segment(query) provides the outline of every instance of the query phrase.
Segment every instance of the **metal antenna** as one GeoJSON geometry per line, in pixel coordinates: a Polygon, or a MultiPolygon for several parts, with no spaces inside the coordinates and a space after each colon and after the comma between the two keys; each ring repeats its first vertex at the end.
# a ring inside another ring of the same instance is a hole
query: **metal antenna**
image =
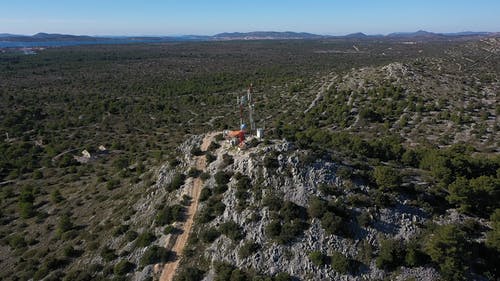
{"type": "Polygon", "coordinates": [[[250,128],[252,131],[255,130],[255,124],[253,116],[254,106],[252,95],[253,91],[253,84],[251,83],[247,91],[248,104],[250,128]]]}

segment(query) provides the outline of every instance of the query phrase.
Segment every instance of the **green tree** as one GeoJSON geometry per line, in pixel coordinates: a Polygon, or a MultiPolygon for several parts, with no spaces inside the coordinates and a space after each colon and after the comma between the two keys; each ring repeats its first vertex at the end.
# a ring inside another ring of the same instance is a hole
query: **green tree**
{"type": "Polygon", "coordinates": [[[124,275],[131,271],[134,267],[134,264],[130,262],[127,260],[122,260],[115,264],[114,269],[113,271],[115,275],[124,275]]]}
{"type": "Polygon", "coordinates": [[[308,214],[312,217],[321,218],[327,210],[327,202],[317,197],[312,197],[310,201],[309,200],[308,214]]]}
{"type": "Polygon", "coordinates": [[[333,252],[331,258],[331,265],[334,270],[342,274],[346,274],[349,272],[350,268],[350,262],[349,258],[338,252],[333,252]]]}
{"type": "Polygon", "coordinates": [[[402,247],[400,242],[395,240],[389,239],[383,239],[380,243],[380,251],[378,256],[376,260],[376,264],[378,268],[390,270],[394,269],[397,266],[401,263],[403,255],[402,247]]]}
{"type": "Polygon", "coordinates": [[[492,225],[492,230],[487,233],[487,236],[486,245],[491,248],[496,249],[496,251],[500,252],[500,209],[496,209],[490,217],[490,218],[492,225]]]}
{"type": "Polygon", "coordinates": [[[34,194],[34,190],[30,187],[24,187],[21,191],[19,197],[19,202],[20,216],[25,219],[33,217],[35,214],[34,205],[33,205],[35,198],[34,194]]]}
{"type": "Polygon", "coordinates": [[[376,166],[373,173],[376,182],[379,188],[383,190],[394,189],[400,186],[401,182],[401,177],[398,171],[392,168],[384,166],[376,166]]]}
{"type": "Polygon", "coordinates": [[[319,251],[314,251],[309,253],[309,258],[313,264],[317,266],[321,266],[325,264],[326,262],[326,257],[324,254],[319,251]]]}
{"type": "Polygon", "coordinates": [[[61,216],[59,220],[57,229],[56,230],[57,235],[59,236],[68,231],[72,229],[73,229],[74,226],[69,215],[67,214],[65,214],[61,216]]]}
{"type": "Polygon", "coordinates": [[[64,198],[58,189],[56,189],[51,192],[51,201],[55,204],[56,204],[63,201],[64,199],[64,198]]]}
{"type": "Polygon", "coordinates": [[[442,275],[448,280],[465,280],[464,273],[468,267],[465,261],[469,255],[467,249],[465,233],[461,230],[459,226],[450,224],[437,227],[432,233],[428,235],[424,247],[425,252],[431,257],[432,261],[439,265],[442,275]]]}

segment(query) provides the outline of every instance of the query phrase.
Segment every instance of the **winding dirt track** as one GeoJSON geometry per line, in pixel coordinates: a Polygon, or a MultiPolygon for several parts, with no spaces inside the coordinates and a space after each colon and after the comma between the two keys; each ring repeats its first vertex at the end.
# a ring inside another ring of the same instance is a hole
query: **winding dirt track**
{"type": "MultiPolygon", "coordinates": [[[[193,180],[188,188],[188,194],[192,199],[191,203],[186,212],[186,220],[181,227],[182,233],[176,238],[175,243],[171,249],[176,255],[175,260],[164,265],[160,278],[160,281],[172,281],[182,256],[183,250],[188,240],[194,221],[194,217],[198,207],[199,198],[203,182],[199,177],[193,180]]],[[[206,171],[206,159],[204,155],[195,157],[196,167],[199,170],[206,171]]],[[[206,151],[212,141],[215,134],[214,133],[206,135],[201,146],[201,151],[206,151]]]]}

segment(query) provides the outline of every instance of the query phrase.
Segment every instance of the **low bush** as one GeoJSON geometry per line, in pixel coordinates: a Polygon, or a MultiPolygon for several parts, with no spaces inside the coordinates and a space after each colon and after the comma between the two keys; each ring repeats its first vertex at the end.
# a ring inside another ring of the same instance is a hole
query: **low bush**
{"type": "Polygon", "coordinates": [[[176,276],[176,280],[179,281],[198,281],[203,279],[205,272],[195,267],[188,267],[183,270],[176,276]]]}
{"type": "Polygon", "coordinates": [[[240,259],[244,259],[244,258],[248,257],[254,253],[259,250],[260,246],[259,244],[252,241],[248,241],[242,245],[239,250],[238,255],[240,259]]]}
{"type": "Polygon", "coordinates": [[[243,230],[242,229],[236,222],[232,221],[228,221],[226,222],[221,224],[219,228],[220,232],[225,235],[231,239],[235,241],[237,241],[241,240],[244,236],[243,230]]]}
{"type": "Polygon", "coordinates": [[[115,275],[124,275],[133,270],[135,266],[135,265],[127,260],[123,260],[115,264],[114,269],[113,271],[115,275]]]}
{"type": "Polygon", "coordinates": [[[156,236],[150,232],[144,232],[137,237],[136,243],[136,247],[140,247],[140,248],[149,246],[152,242],[156,240],[156,236]]]}
{"type": "Polygon", "coordinates": [[[202,189],[200,195],[199,200],[202,202],[208,200],[212,194],[212,190],[210,188],[206,188],[206,187],[202,189]]]}
{"type": "Polygon", "coordinates": [[[209,228],[200,232],[200,238],[203,242],[207,243],[211,243],[217,239],[220,235],[220,232],[215,228],[209,228]]]}
{"type": "Polygon", "coordinates": [[[179,189],[185,182],[186,175],[185,177],[185,175],[181,173],[178,173],[173,176],[172,180],[169,185],[168,183],[166,190],[170,192],[179,189]]]}
{"type": "Polygon", "coordinates": [[[199,170],[193,167],[191,167],[188,171],[187,176],[190,177],[196,178],[197,177],[200,175],[202,171],[199,170]]]}
{"type": "Polygon", "coordinates": [[[141,258],[140,263],[141,266],[143,267],[150,264],[161,263],[167,262],[170,258],[171,257],[171,253],[166,249],[165,248],[154,245],[149,248],[146,251],[141,258]]]}
{"type": "Polygon", "coordinates": [[[224,185],[230,182],[231,174],[222,171],[218,171],[214,176],[214,177],[216,184],[220,185],[224,185]]]}
{"type": "Polygon", "coordinates": [[[334,270],[342,274],[347,274],[350,270],[350,261],[347,257],[342,254],[338,252],[333,252],[331,258],[331,265],[334,270]]]}
{"type": "Polygon", "coordinates": [[[314,251],[309,253],[309,258],[312,263],[317,266],[322,266],[326,264],[326,262],[327,256],[322,253],[319,251],[314,251]]]}
{"type": "Polygon", "coordinates": [[[117,257],[114,250],[107,247],[105,247],[101,250],[100,254],[104,261],[108,262],[113,260],[117,257]]]}
{"type": "Polygon", "coordinates": [[[380,243],[380,249],[379,254],[376,260],[377,267],[383,269],[387,270],[391,270],[395,268],[399,265],[404,261],[404,251],[402,243],[400,241],[389,239],[383,239],[380,243]]]}
{"type": "Polygon", "coordinates": [[[184,207],[180,205],[175,205],[171,206],[165,205],[160,211],[157,215],[155,222],[157,226],[165,225],[170,224],[176,221],[180,221],[183,219],[184,207]]]}

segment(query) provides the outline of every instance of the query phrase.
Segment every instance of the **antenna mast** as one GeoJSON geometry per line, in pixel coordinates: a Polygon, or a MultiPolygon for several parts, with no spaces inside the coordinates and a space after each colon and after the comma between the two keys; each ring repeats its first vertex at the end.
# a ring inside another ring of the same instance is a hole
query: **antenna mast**
{"type": "Polygon", "coordinates": [[[253,116],[254,110],[254,106],[252,94],[253,94],[253,84],[251,83],[247,91],[248,105],[249,116],[250,128],[253,132],[255,129],[255,124],[253,116]]]}

